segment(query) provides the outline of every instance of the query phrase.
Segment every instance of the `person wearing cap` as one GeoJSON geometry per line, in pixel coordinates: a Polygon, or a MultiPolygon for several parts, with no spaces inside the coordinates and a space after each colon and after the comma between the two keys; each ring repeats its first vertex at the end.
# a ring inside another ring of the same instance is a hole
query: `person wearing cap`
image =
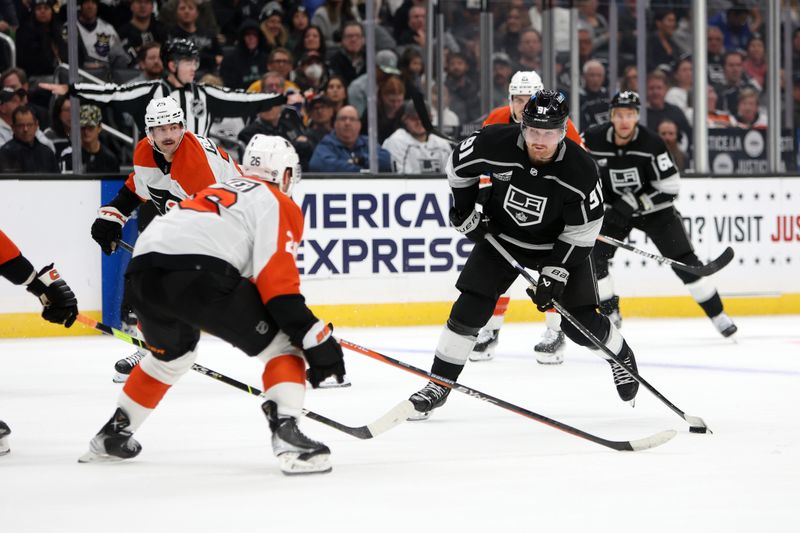
{"type": "Polygon", "coordinates": [[[142,46],[150,42],[164,43],[166,39],[166,31],[154,14],[155,0],[131,0],[130,4],[131,18],[120,27],[119,33],[123,48],[128,52],[132,59],[137,60],[142,46]]]}
{"type": "MultiPolygon", "coordinates": [[[[379,86],[388,76],[395,75],[401,75],[400,71],[397,67],[398,57],[392,50],[381,50],[375,54],[376,66],[376,86],[379,86]]],[[[367,95],[368,81],[366,72],[349,84],[348,89],[348,102],[355,107],[361,116],[366,111],[367,103],[367,95]]]]}
{"type": "MultiPolygon", "coordinates": [[[[112,151],[102,144],[100,137],[102,129],[102,114],[99,107],[92,105],[83,105],[80,109],[79,123],[81,132],[81,155],[83,172],[90,173],[120,173],[119,161],[112,151]]],[[[68,146],[59,156],[59,164],[62,172],[72,172],[72,147],[68,146]]]]}
{"type": "Polygon", "coordinates": [[[235,47],[223,59],[220,69],[220,75],[225,86],[236,89],[245,89],[255,81],[260,79],[266,71],[266,67],[269,49],[265,36],[261,31],[257,22],[251,19],[244,19],[239,28],[239,37],[235,47]]]}
{"type": "Polygon", "coordinates": [[[54,153],[37,138],[38,121],[31,107],[26,105],[19,105],[14,109],[11,118],[13,133],[13,138],[0,147],[0,173],[53,173],[58,172],[58,167],[54,153]]]}
{"type": "Polygon", "coordinates": [[[15,37],[17,66],[25,70],[29,76],[52,76],[55,69],[61,62],[60,52],[64,47],[64,38],[62,32],[62,24],[54,14],[53,8],[56,0],[34,0],[32,4],[33,14],[19,28],[15,37]]]}
{"type": "Polygon", "coordinates": [[[266,39],[270,49],[281,46],[285,47],[288,41],[288,31],[284,25],[283,19],[284,11],[279,2],[275,1],[270,1],[263,8],[259,16],[260,28],[266,39]]]}
{"type": "Polygon", "coordinates": [[[311,99],[307,106],[309,121],[306,128],[307,134],[315,148],[326,135],[332,131],[333,127],[333,118],[335,114],[335,106],[333,102],[322,93],[311,99]]]}
{"type": "MultiPolygon", "coordinates": [[[[356,109],[351,104],[341,108],[336,115],[333,131],[324,137],[314,151],[309,167],[312,172],[352,172],[356,173],[369,170],[369,150],[367,136],[361,134],[362,123],[356,109]]],[[[393,168],[390,153],[381,147],[377,146],[379,172],[392,172],[393,168]]]]}
{"type": "Polygon", "coordinates": [[[382,146],[391,154],[395,171],[402,174],[420,174],[443,173],[452,147],[447,140],[425,130],[413,101],[407,100],[404,105],[402,116],[402,125],[384,141],[382,146]]]}
{"type": "MultiPolygon", "coordinates": [[[[48,108],[32,101],[31,88],[27,73],[22,69],[18,67],[12,67],[7,69],[0,74],[0,86],[7,88],[11,88],[17,91],[21,99],[21,104],[26,104],[32,107],[42,128],[47,128],[50,124],[49,112],[48,108]]],[[[44,96],[45,101],[49,100],[46,93],[42,91],[37,91],[40,97],[44,96]]]]}
{"type": "Polygon", "coordinates": [[[310,18],[306,6],[302,4],[295,6],[289,17],[289,25],[288,29],[289,35],[286,45],[287,49],[294,49],[302,39],[306,29],[310,24],[310,18]]]}

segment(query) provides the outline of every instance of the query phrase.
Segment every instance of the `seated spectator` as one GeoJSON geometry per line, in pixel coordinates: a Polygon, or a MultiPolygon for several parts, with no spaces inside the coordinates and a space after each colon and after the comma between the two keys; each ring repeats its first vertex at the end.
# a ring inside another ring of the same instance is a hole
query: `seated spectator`
{"type": "MultiPolygon", "coordinates": [[[[78,24],[80,48],[85,55],[80,62],[82,68],[89,70],[102,70],[107,73],[112,68],[125,68],[130,62],[130,57],[121,46],[121,41],[114,27],[104,20],[98,17],[98,8],[99,0],[83,0],[79,2],[78,24]]],[[[62,60],[67,57],[65,53],[61,53],[62,60]]]]}
{"type": "Polygon", "coordinates": [[[493,87],[491,107],[494,108],[502,106],[506,104],[508,100],[508,88],[513,72],[510,59],[508,55],[502,52],[493,53],[492,59],[493,71],[493,87]]]}
{"type": "Polygon", "coordinates": [[[708,26],[707,31],[707,60],[708,78],[709,82],[715,85],[720,85],[724,83],[725,78],[723,66],[723,62],[725,54],[724,39],[722,31],[716,26],[708,26]]]}
{"type": "Polygon", "coordinates": [[[333,130],[333,118],[335,115],[333,103],[324,95],[319,95],[312,99],[307,105],[309,120],[306,130],[309,138],[314,146],[318,145],[325,136],[333,130]]]}
{"type": "Polygon", "coordinates": [[[314,52],[309,52],[308,54],[300,58],[298,65],[294,72],[294,78],[295,82],[300,88],[303,93],[314,94],[319,93],[327,80],[328,76],[327,67],[322,57],[314,52]]]}
{"type": "Polygon", "coordinates": [[[536,30],[532,28],[525,28],[520,34],[517,52],[517,63],[513,70],[516,71],[541,71],[542,67],[542,39],[540,33],[536,30]]]}
{"type": "Polygon", "coordinates": [[[757,27],[758,21],[750,17],[750,10],[745,0],[732,0],[730,6],[726,11],[718,13],[709,20],[709,25],[718,27],[724,35],[724,46],[729,51],[745,51],[748,43],[753,36],[753,30],[750,25],[757,27]]]}
{"type": "Polygon", "coordinates": [[[420,5],[414,5],[409,9],[408,14],[407,24],[400,33],[397,39],[397,44],[401,46],[408,45],[414,45],[421,48],[425,47],[426,29],[426,6],[422,4],[420,5]]]}
{"type": "Polygon", "coordinates": [[[578,10],[579,16],[579,21],[584,25],[591,28],[594,36],[594,49],[606,51],[608,47],[609,36],[608,21],[602,14],[598,13],[598,8],[599,4],[598,0],[580,0],[576,2],[578,10]]]}
{"type": "Polygon", "coordinates": [[[291,12],[286,48],[290,49],[294,49],[302,40],[303,35],[306,29],[310,24],[310,20],[307,8],[303,5],[297,5],[292,13],[291,12]]]}
{"type": "Polygon", "coordinates": [[[440,126],[438,118],[438,91],[433,89],[431,97],[431,108],[430,110],[432,125],[437,128],[442,132],[452,137],[457,136],[460,123],[459,117],[449,108],[449,92],[446,86],[442,86],[443,102],[443,119],[440,126]]]}
{"type": "Polygon", "coordinates": [[[139,49],[137,59],[138,63],[137,66],[140,71],[139,75],[129,81],[128,83],[134,83],[160,80],[164,74],[164,66],[161,51],[162,45],[158,42],[152,41],[142,45],[139,49]]]}
{"type": "Polygon", "coordinates": [[[285,47],[288,41],[288,31],[283,23],[283,10],[280,4],[276,1],[270,1],[264,7],[259,15],[260,27],[267,41],[269,49],[273,49],[277,47],[285,47]]]}
{"type": "Polygon", "coordinates": [[[747,48],[747,53],[743,65],[744,72],[753,80],[756,85],[762,88],[765,86],[767,71],[767,66],[765,48],[765,43],[761,37],[755,36],[749,42],[747,48]]]}
{"type": "Polygon", "coordinates": [[[325,85],[322,93],[334,107],[334,115],[343,106],[348,104],[347,88],[344,79],[339,76],[331,76],[325,85]]]}
{"type": "Polygon", "coordinates": [[[668,119],[672,121],[678,126],[680,133],[683,138],[682,142],[687,142],[691,135],[691,129],[683,111],[679,108],[665,101],[668,84],[666,74],[659,70],[655,70],[647,77],[647,127],[654,131],[663,120],[668,119]]]}
{"type": "MultiPolygon", "coordinates": [[[[736,127],[736,123],[731,114],[717,109],[717,103],[718,97],[716,92],[710,85],[707,89],[707,125],[709,129],[736,127]]],[[[690,124],[694,125],[694,115],[693,108],[689,107],[686,111],[687,118],[690,124]]]]}
{"type": "MultiPolygon", "coordinates": [[[[287,48],[279,47],[272,50],[269,54],[267,61],[267,71],[277,72],[285,80],[283,93],[286,94],[291,91],[300,92],[300,87],[288,78],[293,74],[293,57],[291,53],[287,48]]],[[[247,92],[254,93],[261,93],[261,80],[259,79],[251,84],[247,89],[247,92]]]]}
{"type": "MultiPolygon", "coordinates": [[[[30,112],[35,112],[31,107],[23,104],[23,99],[26,98],[26,91],[19,89],[15,90],[9,87],[4,87],[0,92],[0,145],[8,143],[13,137],[15,133],[13,126],[13,114],[17,108],[24,107],[30,112]]],[[[55,155],[55,148],[53,144],[44,134],[39,128],[39,123],[37,118],[34,134],[39,142],[51,150],[55,155]]]]}
{"type": "Polygon", "coordinates": [[[0,173],[58,173],[58,166],[53,151],[39,141],[36,136],[38,129],[38,122],[35,115],[30,107],[25,105],[20,105],[13,111],[11,119],[13,131],[13,138],[0,147],[0,173]]]}
{"type": "MultiPolygon", "coordinates": [[[[100,109],[93,105],[82,105],[80,111],[81,149],[82,168],[84,173],[120,173],[120,162],[114,153],[101,143],[100,136],[102,129],[102,114],[100,109]]],[[[72,172],[72,147],[68,145],[59,157],[61,172],[72,172]]]]}
{"type": "MultiPolygon", "coordinates": [[[[381,144],[395,131],[402,126],[403,103],[405,99],[405,89],[402,80],[397,76],[391,76],[382,82],[378,89],[377,116],[377,135],[378,143],[381,144]]],[[[368,116],[368,111],[361,118],[362,127],[361,132],[367,134],[368,116]]]]}
{"type": "Polygon", "coordinates": [[[324,61],[326,57],[326,44],[320,29],[317,26],[311,25],[304,31],[302,38],[294,49],[292,54],[296,57],[301,58],[308,55],[319,55],[324,61]]]}
{"type": "Polygon", "coordinates": [[[630,65],[624,68],[622,76],[619,81],[619,91],[629,91],[638,92],[638,68],[634,65],[630,65]]]}
{"type": "Polygon", "coordinates": [[[383,142],[383,147],[391,154],[394,167],[396,172],[404,174],[420,174],[443,173],[449,156],[452,150],[451,144],[445,139],[434,134],[429,134],[425,129],[413,102],[409,100],[405,103],[402,115],[402,127],[398,129],[383,142]]]}
{"type": "Polygon", "coordinates": [[[738,96],[741,91],[745,89],[751,89],[760,94],[761,88],[754,83],[744,72],[743,65],[744,58],[740,52],[727,52],[724,57],[723,67],[724,79],[723,84],[715,86],[719,98],[718,107],[733,114],[736,110],[738,105],[738,96]]]}
{"type": "Polygon", "coordinates": [[[747,129],[767,129],[767,115],[765,111],[759,109],[759,96],[757,92],[751,89],[743,89],[738,96],[737,110],[734,116],[737,127],[747,129]]]}
{"type": "Polygon", "coordinates": [[[268,55],[268,47],[266,39],[260,30],[257,22],[251,19],[245,19],[239,27],[239,38],[234,49],[225,56],[220,67],[220,73],[225,86],[236,89],[246,89],[255,81],[261,79],[265,71],[268,55]]]}
{"type": "Polygon", "coordinates": [[[520,8],[512,7],[507,10],[505,17],[505,22],[498,27],[494,32],[495,46],[495,50],[514,58],[516,60],[519,55],[519,47],[520,33],[526,25],[524,23],[527,19],[527,14],[520,8]]]}
{"type": "Polygon", "coordinates": [[[62,58],[60,54],[66,47],[62,33],[62,24],[54,14],[53,7],[57,0],[33,0],[33,17],[19,27],[15,38],[17,66],[25,70],[31,77],[40,76],[52,76],[55,69],[66,57],[62,58]]]}
{"type": "MultiPolygon", "coordinates": [[[[282,137],[288,140],[294,147],[298,154],[303,169],[308,169],[308,163],[313,151],[313,146],[306,134],[301,116],[295,108],[289,105],[275,106],[258,114],[257,118],[243,129],[238,135],[238,139],[246,145],[255,134],[262,134],[282,137]]],[[[279,92],[283,86],[283,78],[275,72],[269,72],[262,78],[262,91],[267,92],[279,92]]]]}
{"type": "Polygon", "coordinates": [[[609,95],[605,86],[605,68],[600,61],[590,60],[585,63],[583,69],[583,82],[580,92],[580,126],[583,131],[593,125],[605,123],[609,121],[609,114],[608,109],[609,95]]]}
{"type": "MultiPolygon", "coordinates": [[[[579,66],[581,73],[585,64],[591,60],[599,61],[605,70],[607,63],[607,59],[605,55],[596,51],[593,46],[593,37],[591,28],[585,27],[579,27],[578,32],[579,66]]],[[[556,66],[557,76],[557,83],[559,90],[569,95],[571,84],[571,55],[564,55],[563,63],[557,62],[556,66]]]]}
{"type": "Polygon", "coordinates": [[[166,31],[154,14],[155,0],[132,0],[130,4],[131,18],[120,27],[119,34],[123,48],[128,52],[132,60],[138,60],[141,48],[146,44],[151,42],[166,43],[166,31]]]}
{"type": "Polygon", "coordinates": [[[447,57],[446,68],[447,76],[445,80],[445,86],[449,89],[450,99],[450,106],[462,122],[469,122],[480,116],[480,97],[479,88],[471,76],[467,59],[463,54],[450,52],[447,57]]]}
{"type": "Polygon", "coordinates": [[[49,113],[46,107],[31,102],[30,85],[25,71],[19,68],[12,67],[4,71],[0,77],[0,87],[5,88],[9,88],[17,91],[21,101],[20,105],[29,105],[34,111],[41,127],[45,128],[49,127],[50,121],[49,113]]]}
{"type": "Polygon", "coordinates": [[[683,110],[688,109],[691,105],[689,101],[689,94],[693,88],[693,66],[690,58],[683,58],[678,63],[673,74],[673,84],[667,92],[665,100],[683,110]]]}
{"type": "Polygon", "coordinates": [[[169,29],[169,39],[183,38],[193,41],[199,50],[200,61],[198,77],[207,72],[215,72],[223,59],[221,48],[213,30],[201,27],[198,23],[199,13],[197,0],[177,0],[176,23],[175,27],[169,29]]]}
{"type": "Polygon", "coordinates": [[[657,132],[659,136],[664,142],[677,168],[680,172],[684,172],[687,166],[688,160],[686,153],[682,151],[678,145],[679,133],[677,125],[669,119],[665,119],[658,125],[657,132]]]}
{"type": "Polygon", "coordinates": [[[422,76],[424,72],[424,60],[420,51],[414,47],[407,47],[401,55],[397,66],[400,71],[400,75],[405,84],[405,91],[408,96],[415,91],[423,91],[422,80],[422,76]]]}
{"type": "Polygon", "coordinates": [[[679,49],[672,37],[675,31],[677,24],[677,18],[674,10],[670,8],[656,9],[654,15],[655,33],[647,40],[647,69],[650,71],[659,68],[668,72],[672,72],[677,64],[680,54],[679,49]]]}
{"type": "MultiPolygon", "coordinates": [[[[377,66],[376,71],[376,86],[380,86],[386,78],[393,75],[400,76],[401,72],[397,67],[397,57],[394,52],[387,50],[381,50],[375,54],[377,66]]],[[[361,116],[366,111],[367,103],[368,80],[366,72],[351,83],[348,87],[348,101],[350,105],[354,106],[361,116]]]]}
{"type": "Polygon", "coordinates": [[[56,96],[52,109],[50,127],[46,128],[43,133],[53,144],[55,154],[61,154],[71,143],[70,135],[71,127],[71,101],[68,94],[56,96]]]}
{"type": "Polygon", "coordinates": [[[356,21],[348,21],[343,26],[341,48],[332,56],[328,62],[332,73],[341,77],[344,81],[345,86],[349,85],[354,79],[366,72],[366,58],[364,46],[365,42],[362,24],[356,21]]]}
{"type": "MultiPolygon", "coordinates": [[[[347,105],[338,111],[334,124],[334,130],[326,136],[322,140],[315,149],[309,165],[310,171],[323,172],[361,172],[369,169],[369,152],[367,135],[360,135],[361,125],[357,110],[353,106],[347,105]]],[[[390,153],[381,147],[377,146],[379,172],[392,172],[393,168],[390,153]]]]}
{"type": "Polygon", "coordinates": [[[316,26],[321,30],[328,47],[333,48],[341,39],[341,31],[343,23],[352,20],[358,20],[358,15],[351,0],[325,0],[324,4],[319,7],[313,14],[311,24],[316,26]]]}

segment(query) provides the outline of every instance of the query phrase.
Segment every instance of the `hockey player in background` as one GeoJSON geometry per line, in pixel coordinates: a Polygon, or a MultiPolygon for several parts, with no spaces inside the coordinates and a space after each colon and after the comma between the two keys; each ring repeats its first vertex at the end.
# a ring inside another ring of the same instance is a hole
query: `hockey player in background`
{"type": "MultiPolygon", "coordinates": [[[[640,103],[639,95],[631,90],[615,94],[610,101],[611,122],[588,129],[584,134],[586,146],[600,168],[607,208],[602,229],[602,234],[623,241],[633,229],[639,229],[653,242],[663,256],[690,265],[701,265],[685,230],[681,216],[673,204],[680,188],[680,175],[664,143],[659,136],[638,122],[640,103]]],[[[674,272],[686,286],[690,294],[724,337],[731,337],[738,328],[725,312],[719,295],[708,279],[673,268],[674,272]]],[[[599,241],[593,251],[597,273],[601,313],[610,317],[620,328],[619,298],[616,294],[609,270],[609,263],[618,248],[599,241]]]]}
{"type": "Polygon", "coordinates": [[[342,351],[330,328],[309,310],[301,293],[299,272],[294,259],[303,233],[302,210],[288,196],[301,175],[297,153],[285,138],[254,135],[244,152],[244,176],[204,189],[165,215],[154,220],[140,238],[127,271],[132,304],[139,318],[144,339],[154,348],[133,371],[120,394],[116,411],[91,442],[89,450],[79,462],[114,461],[136,457],[142,447],[132,436],[175,382],[190,369],[195,359],[201,330],[214,334],[264,363],[263,386],[267,400],[261,405],[272,432],[272,446],[285,474],[330,472],[330,448],[305,436],[297,426],[303,407],[305,387],[305,362],[309,365],[308,379],[314,388],[329,375],[342,379],[345,373],[342,351]]]}
{"type": "MultiPolygon", "coordinates": [[[[603,202],[600,178],[596,164],[580,146],[565,137],[568,107],[564,94],[556,91],[543,90],[530,98],[523,111],[521,125],[488,126],[470,136],[454,149],[446,170],[454,201],[449,217],[453,226],[475,244],[455,285],[460,293],[437,345],[431,372],[452,380],[458,379],[474,346],[478,332],[491,316],[497,300],[517,278],[518,272],[484,239],[487,233],[494,234],[519,263],[540,272],[536,292],[528,291],[538,309],[545,312],[556,299],[585,327],[608,347],[629,368],[636,370],[635,354],[608,318],[598,312],[594,272],[591,262],[591,252],[603,221],[603,202]],[[489,176],[492,182],[491,193],[480,214],[475,208],[482,176],[489,176]]],[[[450,390],[430,381],[425,387],[409,397],[417,412],[411,419],[426,419],[432,410],[444,404],[450,390]]],[[[639,386],[618,363],[609,361],[618,395],[623,401],[633,402],[639,386]]],[[[564,331],[569,338],[580,345],[593,347],[574,325],[564,322],[564,331]]]]}
{"type": "MultiPolygon", "coordinates": [[[[108,204],[101,207],[91,230],[92,238],[98,243],[105,254],[111,254],[122,236],[122,228],[135,209],[144,202],[152,201],[160,214],[164,214],[180,201],[210,185],[241,175],[238,165],[225,151],[206,138],[187,131],[183,111],[175,100],[169,97],[152,100],[148,106],[145,115],[146,138],[139,141],[134,152],[133,171],[114,199],[108,204]]],[[[115,382],[121,383],[144,355],[144,350],[139,349],[136,353],[115,363],[115,382]]],[[[135,317],[123,317],[123,329],[135,335],[135,317]]]]}
{"type": "MultiPolygon", "coordinates": [[[[0,229],[0,277],[4,277],[16,285],[25,285],[28,291],[38,298],[43,305],[42,318],[50,322],[63,325],[68,328],[72,326],[78,314],[77,300],[73,292],[51,263],[37,272],[29,260],[24,257],[18,248],[4,232],[0,229]]],[[[12,432],[6,422],[0,421],[0,456],[8,454],[10,450],[7,436],[12,432]]]]}
{"type": "MultiPolygon", "coordinates": [[[[536,71],[518,71],[513,76],[509,84],[509,105],[494,109],[483,123],[484,127],[491,124],[519,124],[523,110],[532,95],[543,89],[543,82],[536,71]]],[[[505,293],[499,298],[489,322],[481,330],[474,348],[470,356],[470,361],[486,361],[492,359],[499,340],[499,334],[511,298],[505,293]]],[[[562,362],[565,343],[564,335],[560,330],[561,316],[553,310],[548,310],[545,314],[546,329],[543,338],[534,348],[535,357],[540,364],[558,364],[562,362]]],[[[572,121],[568,118],[567,123],[566,137],[582,147],[583,142],[572,121]]]]}

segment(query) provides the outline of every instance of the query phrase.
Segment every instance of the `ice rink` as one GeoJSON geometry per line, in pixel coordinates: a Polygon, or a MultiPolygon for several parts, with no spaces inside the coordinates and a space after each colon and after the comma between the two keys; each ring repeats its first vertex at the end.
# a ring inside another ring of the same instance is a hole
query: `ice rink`
{"type": "MultiPolygon", "coordinates": [[[[11,454],[0,459],[0,532],[106,532],[367,531],[581,531],[651,531],[800,532],[800,316],[738,318],[738,344],[721,338],[706,319],[626,320],[622,331],[637,354],[640,373],[680,409],[706,420],[714,435],[690,434],[686,423],[641,387],[635,410],[618,400],[608,364],[585,349],[570,344],[563,366],[538,366],[531,350],[543,330],[543,323],[506,325],[495,361],[469,364],[459,382],[607,439],[637,439],[672,427],[679,435],[659,448],[641,452],[616,452],[456,392],[428,422],[406,423],[364,442],[307,419],[300,425],[306,433],[332,447],[332,474],[291,478],[282,475],[268,443],[268,429],[256,398],[190,370],[136,435],[145,449],[130,463],[79,465],[76,460],[113,411],[119,386],[111,382],[114,361],[130,352],[128,345],[109,337],[20,340],[0,340],[0,418],[12,426],[11,454]]],[[[423,379],[352,352],[345,353],[353,388],[309,391],[306,407],[354,427],[372,421],[425,383],[423,379]]],[[[340,336],[428,370],[441,327],[336,329],[340,336]]],[[[260,365],[215,338],[204,337],[197,362],[260,388],[260,365]]]]}

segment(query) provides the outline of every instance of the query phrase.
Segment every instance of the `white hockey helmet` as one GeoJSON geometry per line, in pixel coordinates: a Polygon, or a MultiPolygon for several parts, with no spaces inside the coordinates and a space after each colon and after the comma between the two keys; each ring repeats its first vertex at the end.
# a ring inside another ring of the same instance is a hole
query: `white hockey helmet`
{"type": "Polygon", "coordinates": [[[544,89],[543,83],[541,77],[534,71],[517,71],[512,77],[509,83],[508,95],[509,105],[511,109],[512,120],[520,123],[520,119],[514,115],[514,109],[512,103],[513,97],[522,95],[527,96],[531,96],[544,89]]]}
{"type": "Polygon", "coordinates": [[[146,133],[149,133],[150,129],[156,126],[178,123],[185,129],[186,125],[184,113],[178,102],[171,97],[166,97],[153,99],[147,106],[145,116],[145,123],[146,133]]]}
{"type": "Polygon", "coordinates": [[[245,149],[241,166],[244,174],[258,177],[277,185],[282,192],[289,196],[294,185],[301,180],[301,168],[298,155],[288,140],[278,136],[270,136],[262,134],[256,134],[251,139],[245,149]]]}

